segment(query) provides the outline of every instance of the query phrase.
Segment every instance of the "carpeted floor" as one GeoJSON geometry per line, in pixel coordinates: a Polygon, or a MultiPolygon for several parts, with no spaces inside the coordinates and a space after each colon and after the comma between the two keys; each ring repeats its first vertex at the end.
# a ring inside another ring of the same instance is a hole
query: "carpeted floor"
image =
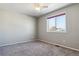
{"type": "Polygon", "coordinates": [[[0,47],[0,55],[3,56],[79,56],[79,52],[70,50],[68,49],[62,48],[57,46],[51,45],[50,44],[38,41],[31,41],[33,42],[24,43],[16,44],[2,47],[0,47]]]}

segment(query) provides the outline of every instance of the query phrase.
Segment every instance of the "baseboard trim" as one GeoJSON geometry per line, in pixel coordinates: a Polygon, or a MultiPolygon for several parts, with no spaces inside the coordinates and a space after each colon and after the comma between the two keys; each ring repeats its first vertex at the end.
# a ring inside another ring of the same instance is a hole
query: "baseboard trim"
{"type": "Polygon", "coordinates": [[[66,46],[54,43],[51,43],[43,40],[37,39],[40,41],[51,44],[52,45],[59,46],[63,48],[69,49],[74,51],[78,51],[79,53],[79,50],[77,49],[66,46]]]}
{"type": "Polygon", "coordinates": [[[31,39],[33,40],[24,41],[20,42],[16,42],[11,44],[5,44],[0,46],[1,47],[13,45],[18,44],[29,42],[34,41],[36,40],[31,39]]]}

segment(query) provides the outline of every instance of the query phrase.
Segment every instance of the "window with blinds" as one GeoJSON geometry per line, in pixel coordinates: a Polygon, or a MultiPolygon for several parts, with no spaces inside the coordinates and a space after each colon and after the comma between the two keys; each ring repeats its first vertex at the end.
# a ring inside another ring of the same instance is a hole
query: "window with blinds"
{"type": "Polygon", "coordinates": [[[49,17],[47,19],[47,32],[66,32],[66,14],[64,13],[60,14],[55,16],[49,17]]]}

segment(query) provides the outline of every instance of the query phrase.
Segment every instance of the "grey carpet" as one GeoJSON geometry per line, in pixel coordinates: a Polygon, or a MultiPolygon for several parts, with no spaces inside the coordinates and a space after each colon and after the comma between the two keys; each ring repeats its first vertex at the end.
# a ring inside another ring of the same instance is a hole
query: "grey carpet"
{"type": "Polygon", "coordinates": [[[16,44],[2,47],[0,47],[0,55],[3,56],[79,56],[79,52],[70,50],[71,49],[62,48],[54,45],[50,45],[50,44],[38,41],[31,41],[33,42],[24,43],[16,44]]]}

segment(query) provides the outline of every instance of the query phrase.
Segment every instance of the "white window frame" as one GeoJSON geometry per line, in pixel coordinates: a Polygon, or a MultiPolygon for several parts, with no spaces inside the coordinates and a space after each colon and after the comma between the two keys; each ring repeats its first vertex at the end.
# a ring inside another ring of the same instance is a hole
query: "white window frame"
{"type": "Polygon", "coordinates": [[[54,16],[50,17],[47,18],[47,32],[57,32],[66,33],[67,31],[67,29],[66,24],[67,26],[66,21],[66,15],[67,14],[64,13],[56,15],[55,20],[55,27],[57,25],[56,22],[56,18],[59,16],[65,15],[65,25],[66,23],[65,27],[66,27],[65,31],[49,31],[49,23],[48,25],[49,21],[48,23],[49,19],[48,21],[49,18],[54,18],[54,16]]]}

